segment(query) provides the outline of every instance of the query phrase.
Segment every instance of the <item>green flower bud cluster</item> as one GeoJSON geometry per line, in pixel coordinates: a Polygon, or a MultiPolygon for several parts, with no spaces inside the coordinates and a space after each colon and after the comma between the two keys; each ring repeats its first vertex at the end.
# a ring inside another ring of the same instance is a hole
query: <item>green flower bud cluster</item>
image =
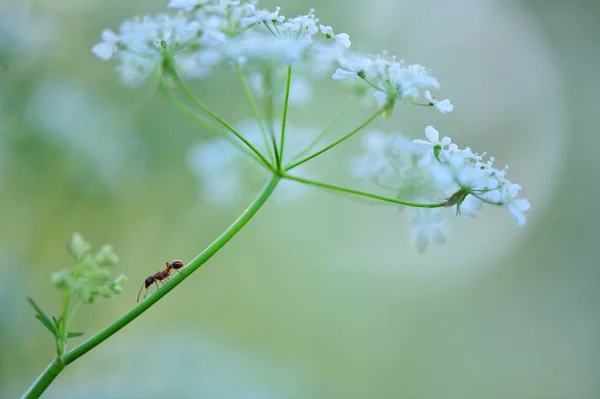
{"type": "Polygon", "coordinates": [[[78,233],[74,233],[68,245],[69,251],[77,262],[76,267],[70,270],[64,269],[58,271],[51,274],[51,282],[57,289],[68,291],[71,295],[75,296],[84,303],[93,303],[97,297],[109,298],[123,292],[122,286],[126,279],[125,275],[121,274],[112,279],[110,267],[116,264],[119,259],[110,245],[103,245],[95,254],[91,252],[91,245],[78,233]]]}

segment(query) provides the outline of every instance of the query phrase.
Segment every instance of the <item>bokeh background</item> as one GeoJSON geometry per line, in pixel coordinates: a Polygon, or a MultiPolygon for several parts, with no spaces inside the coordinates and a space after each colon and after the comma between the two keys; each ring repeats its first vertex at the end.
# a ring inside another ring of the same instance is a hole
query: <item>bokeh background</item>
{"type": "MultiPolygon", "coordinates": [[[[475,218],[452,221],[447,244],[430,248],[420,256],[412,246],[405,215],[393,207],[369,205],[313,189],[300,201],[274,201],[266,205],[248,227],[192,277],[129,326],[65,370],[43,396],[53,398],[600,398],[600,278],[596,204],[599,196],[597,134],[600,52],[600,4],[595,0],[552,1],[526,0],[327,1],[283,0],[283,14],[291,16],[315,7],[321,21],[351,35],[355,47],[374,52],[386,49],[404,59],[432,67],[443,86],[439,96],[452,98],[456,111],[446,116],[429,109],[399,107],[382,129],[417,138],[430,123],[462,145],[494,155],[499,165],[510,164],[509,179],[522,184],[532,205],[527,226],[520,228],[501,210],[488,209],[475,218]]],[[[170,259],[190,260],[216,237],[243,209],[251,195],[236,197],[226,208],[207,203],[185,158],[190,145],[210,137],[178,114],[151,86],[136,90],[121,86],[111,64],[96,59],[89,51],[104,27],[115,28],[126,17],[163,10],[166,1],[0,0],[0,398],[18,397],[53,357],[53,343],[25,301],[30,294],[50,313],[58,314],[61,296],[49,287],[49,272],[72,264],[64,245],[73,231],[79,231],[95,245],[111,242],[122,259],[116,270],[129,276],[124,295],[82,309],[73,327],[91,335],[133,307],[140,282],[170,259]]],[[[232,121],[249,116],[237,79],[223,76],[193,85],[195,91],[232,121]]],[[[327,90],[290,114],[291,121],[308,128],[323,126],[345,101],[342,91],[327,90]]],[[[360,145],[357,139],[316,163],[320,180],[361,187],[347,177],[347,159],[360,145]]],[[[347,119],[348,127],[361,119],[347,119]]]]}

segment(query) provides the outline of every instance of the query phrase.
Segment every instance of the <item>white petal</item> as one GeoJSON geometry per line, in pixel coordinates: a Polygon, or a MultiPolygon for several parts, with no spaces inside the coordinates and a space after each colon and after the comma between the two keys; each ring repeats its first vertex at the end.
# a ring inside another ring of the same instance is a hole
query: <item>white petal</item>
{"type": "Polygon", "coordinates": [[[452,112],[454,107],[447,98],[445,100],[437,102],[434,104],[437,109],[442,113],[445,113],[452,112]]]}
{"type": "Polygon", "coordinates": [[[450,144],[451,143],[451,139],[449,137],[445,136],[446,137],[443,137],[440,143],[442,146],[446,146],[450,144]]]}
{"type": "Polygon", "coordinates": [[[506,205],[506,209],[516,222],[518,226],[522,226],[526,224],[526,219],[523,213],[519,207],[513,203],[510,203],[506,205]]]}
{"type": "Polygon", "coordinates": [[[342,80],[354,78],[358,77],[357,73],[346,70],[345,70],[338,68],[332,77],[335,80],[342,80]]]}
{"type": "Polygon", "coordinates": [[[426,91],[424,95],[426,100],[430,103],[434,104],[434,102],[437,102],[432,96],[430,92],[431,91],[426,91]]]}
{"type": "Polygon", "coordinates": [[[331,26],[328,26],[320,25],[320,29],[323,34],[333,36],[333,30],[331,26]]]}
{"type": "Polygon", "coordinates": [[[420,147],[428,149],[432,149],[431,148],[433,144],[431,142],[419,139],[416,139],[412,141],[412,143],[420,147]]]}
{"type": "Polygon", "coordinates": [[[427,126],[425,130],[425,135],[430,142],[435,144],[439,142],[439,133],[436,129],[431,126],[427,126]]]}
{"type": "Polygon", "coordinates": [[[114,53],[115,47],[111,44],[104,42],[100,42],[92,47],[92,51],[94,55],[103,60],[107,60],[111,58],[114,53]]]}
{"type": "Polygon", "coordinates": [[[116,33],[109,29],[106,29],[102,31],[101,36],[102,40],[107,43],[114,44],[118,41],[118,37],[116,33]]]}
{"type": "Polygon", "coordinates": [[[349,39],[349,35],[345,33],[341,33],[336,35],[335,36],[335,41],[340,45],[346,48],[348,48],[351,46],[351,42],[349,39]]]}
{"type": "Polygon", "coordinates": [[[515,205],[516,206],[522,211],[526,211],[530,209],[530,204],[528,200],[526,199],[516,199],[513,201],[515,205]]]}

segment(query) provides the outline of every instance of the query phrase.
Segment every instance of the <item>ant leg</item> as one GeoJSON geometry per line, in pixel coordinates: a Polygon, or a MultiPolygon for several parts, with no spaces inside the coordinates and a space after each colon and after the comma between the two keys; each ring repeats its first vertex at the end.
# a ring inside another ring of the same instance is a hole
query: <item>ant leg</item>
{"type": "MultiPolygon", "coordinates": [[[[145,282],[143,282],[137,297],[137,303],[139,303],[139,298],[143,288],[144,288],[145,282]]],[[[145,299],[145,296],[144,297],[145,299]]]]}
{"type": "MultiPolygon", "coordinates": [[[[161,281],[160,280],[156,280],[155,278],[154,283],[157,287],[157,291],[160,288],[157,283],[157,281],[161,281]]],[[[144,298],[145,299],[147,295],[149,290],[147,289],[145,293],[144,298]]]]}
{"type": "Polygon", "coordinates": [[[177,269],[173,268],[172,270],[178,273],[179,274],[180,274],[184,276],[186,275],[182,272],[181,272],[177,269]]]}

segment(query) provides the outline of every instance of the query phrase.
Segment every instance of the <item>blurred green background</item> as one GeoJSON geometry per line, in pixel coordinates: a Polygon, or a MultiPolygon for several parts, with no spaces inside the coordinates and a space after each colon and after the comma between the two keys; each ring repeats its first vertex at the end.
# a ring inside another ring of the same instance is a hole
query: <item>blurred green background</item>
{"type": "MultiPolygon", "coordinates": [[[[398,107],[390,121],[377,127],[416,139],[430,123],[459,143],[495,155],[499,166],[510,164],[509,179],[524,186],[523,194],[532,203],[528,224],[520,230],[502,210],[487,209],[476,218],[452,220],[448,243],[418,255],[411,244],[405,215],[388,206],[371,206],[314,189],[299,203],[272,202],[229,244],[192,277],[132,324],[65,370],[43,396],[53,398],[600,398],[600,283],[596,203],[599,195],[597,143],[600,4],[596,0],[552,1],[457,0],[395,1],[390,0],[313,2],[288,0],[280,2],[284,15],[293,16],[315,7],[322,22],[351,35],[353,46],[373,52],[386,49],[404,59],[431,67],[443,86],[439,97],[452,99],[456,111],[446,116],[424,108],[398,107]]],[[[229,207],[217,208],[202,201],[197,180],[186,164],[186,150],[194,143],[208,137],[163,101],[152,84],[140,90],[121,86],[111,63],[101,62],[89,52],[103,28],[115,29],[126,16],[163,11],[166,1],[0,0],[0,398],[18,397],[53,357],[53,341],[33,316],[25,298],[32,295],[49,313],[58,314],[61,297],[49,286],[49,272],[72,264],[64,245],[73,231],[79,231],[97,247],[111,242],[122,259],[116,270],[129,277],[124,295],[83,308],[73,327],[89,336],[132,308],[141,282],[171,259],[190,260],[215,238],[242,210],[251,197],[241,196],[229,207]]],[[[199,95],[233,122],[249,116],[238,82],[230,75],[192,85],[199,95]]],[[[291,111],[291,122],[314,129],[324,125],[346,100],[328,87],[307,107],[291,111]]],[[[360,140],[354,140],[318,162],[319,179],[361,187],[347,178],[346,161],[360,140]]]]}

